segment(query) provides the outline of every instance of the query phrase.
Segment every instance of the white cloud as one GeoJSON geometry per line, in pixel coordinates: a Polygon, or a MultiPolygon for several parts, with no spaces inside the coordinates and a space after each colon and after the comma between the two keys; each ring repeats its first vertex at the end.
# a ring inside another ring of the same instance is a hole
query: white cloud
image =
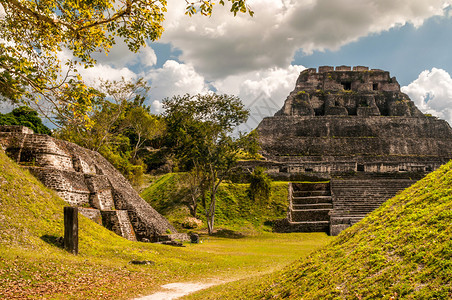
{"type": "MultiPolygon", "coordinates": [[[[282,107],[285,100],[288,95],[294,88],[299,74],[305,67],[301,66],[289,66],[285,68],[269,68],[243,74],[228,76],[227,78],[210,82],[219,94],[226,94],[238,96],[251,113],[249,120],[246,125],[241,127],[241,130],[248,131],[255,128],[264,117],[271,116],[282,107]]],[[[204,77],[197,73],[192,66],[169,60],[164,64],[162,68],[150,71],[146,78],[150,83],[151,108],[154,113],[162,113],[161,99],[175,95],[205,93],[209,92],[209,88],[205,81],[204,77]]]]}
{"type": "Polygon", "coordinates": [[[436,116],[447,121],[452,125],[452,78],[445,70],[434,68],[431,70],[426,70],[420,73],[419,77],[407,86],[400,88],[404,93],[408,94],[422,112],[436,116]]]}
{"type": "Polygon", "coordinates": [[[147,46],[141,50],[142,56],[141,54],[140,60],[143,65],[150,67],[154,66],[157,62],[157,57],[154,51],[150,46],[147,46]]]}
{"type": "Polygon", "coordinates": [[[306,68],[302,66],[293,66],[291,65],[286,68],[270,68],[238,75],[233,75],[221,80],[213,81],[212,85],[216,88],[219,93],[225,93],[238,95],[246,105],[250,105],[255,99],[257,97],[261,95],[272,99],[279,108],[283,105],[285,99],[289,93],[294,89],[296,81],[300,72],[306,68]]]}
{"type": "Polygon", "coordinates": [[[107,81],[105,80],[114,81],[118,81],[122,79],[120,78],[125,78],[127,80],[133,80],[137,78],[137,74],[136,74],[129,69],[125,67],[121,68],[115,68],[108,65],[98,64],[93,67],[86,69],[81,68],[78,70],[86,84],[95,87],[99,87],[100,80],[107,81]]]}
{"type": "Polygon", "coordinates": [[[378,1],[370,0],[355,1],[351,0],[250,0],[249,3],[255,12],[254,18],[239,13],[235,18],[226,7],[217,6],[212,17],[208,18],[196,15],[191,18],[184,16],[185,2],[173,0],[168,2],[168,11],[164,25],[166,30],[161,41],[171,43],[183,52],[180,58],[186,63],[194,65],[201,74],[210,80],[269,67],[283,67],[289,65],[295,51],[301,48],[308,53],[314,50],[334,49],[365,36],[409,23],[419,26],[429,17],[444,14],[444,7],[450,4],[450,0],[382,0],[378,1]]]}
{"type": "Polygon", "coordinates": [[[156,100],[154,100],[151,105],[151,109],[153,113],[159,114],[163,112],[163,110],[162,103],[160,101],[156,100]]]}
{"type": "Polygon", "coordinates": [[[0,5],[0,19],[3,19],[6,15],[6,13],[3,6],[2,5],[1,3],[0,5]]]}
{"type": "MultiPolygon", "coordinates": [[[[96,65],[90,68],[85,68],[80,66],[76,66],[78,71],[87,85],[97,88],[99,87],[100,80],[106,81],[107,80],[112,81],[116,80],[117,81],[121,80],[121,78],[125,78],[127,80],[132,80],[137,79],[138,75],[126,67],[118,67],[114,65],[110,65],[105,63],[98,62],[96,65]]],[[[58,53],[58,59],[62,62],[63,68],[63,73],[67,71],[67,69],[64,64],[67,60],[73,60],[73,55],[68,49],[64,49],[64,50],[58,53]]]]}
{"type": "Polygon", "coordinates": [[[218,93],[223,93],[236,95],[241,99],[244,104],[250,111],[250,118],[246,124],[240,128],[243,131],[249,131],[257,127],[260,121],[265,117],[271,116],[283,106],[285,100],[289,94],[295,87],[296,81],[301,71],[306,68],[302,66],[291,66],[284,68],[270,68],[266,69],[239,75],[232,75],[223,80],[218,80],[211,83],[216,88],[218,93]]]}
{"type": "Polygon", "coordinates": [[[155,108],[159,107],[157,103],[161,101],[162,99],[176,95],[204,93],[208,92],[208,87],[205,82],[204,77],[197,73],[193,67],[193,66],[186,64],[182,64],[172,60],[167,60],[162,68],[150,70],[144,78],[150,82],[151,89],[150,93],[152,100],[152,107],[155,108]]]}
{"type": "Polygon", "coordinates": [[[4,114],[7,113],[11,112],[13,109],[18,107],[21,105],[14,104],[7,100],[0,97],[0,113],[4,114]]]}
{"type": "Polygon", "coordinates": [[[142,68],[153,67],[157,62],[157,57],[152,47],[147,44],[144,48],[143,46],[137,54],[129,50],[127,46],[123,41],[118,38],[115,45],[111,49],[107,56],[104,52],[100,53],[94,53],[93,56],[100,64],[107,64],[115,67],[116,68],[130,67],[138,65],[142,68]]]}

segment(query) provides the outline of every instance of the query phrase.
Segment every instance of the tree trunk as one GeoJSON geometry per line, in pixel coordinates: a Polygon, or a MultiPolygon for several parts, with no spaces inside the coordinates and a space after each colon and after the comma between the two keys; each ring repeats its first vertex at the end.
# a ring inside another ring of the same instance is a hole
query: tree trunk
{"type": "Polygon", "coordinates": [[[211,197],[211,201],[209,210],[207,215],[206,216],[207,221],[208,225],[208,234],[210,235],[213,233],[215,216],[216,195],[216,190],[212,192],[211,197]]]}
{"type": "Polygon", "coordinates": [[[138,140],[134,148],[133,155],[133,159],[135,159],[138,151],[138,149],[140,145],[141,140],[141,136],[142,135],[138,134],[138,140]]]}
{"type": "Polygon", "coordinates": [[[191,216],[192,215],[195,219],[197,215],[197,208],[198,204],[197,199],[196,197],[192,195],[192,200],[190,204],[188,205],[190,212],[191,216]]]}

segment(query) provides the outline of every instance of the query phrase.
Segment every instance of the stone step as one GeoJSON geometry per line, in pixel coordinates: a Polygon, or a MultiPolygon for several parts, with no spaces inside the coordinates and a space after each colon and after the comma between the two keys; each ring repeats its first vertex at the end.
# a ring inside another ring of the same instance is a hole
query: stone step
{"type": "Polygon", "coordinates": [[[375,203],[387,200],[387,199],[389,199],[389,194],[384,196],[388,196],[387,198],[383,197],[372,196],[368,196],[362,195],[364,196],[356,197],[352,197],[342,198],[336,197],[335,202],[336,203],[362,203],[366,202],[371,203],[375,203]]]}
{"type": "Polygon", "coordinates": [[[379,205],[367,206],[341,206],[335,205],[333,206],[335,210],[343,210],[347,211],[352,210],[373,210],[379,207],[379,205]]]}
{"type": "Polygon", "coordinates": [[[331,195],[331,194],[329,190],[319,190],[315,191],[293,191],[293,196],[296,197],[302,197],[319,196],[327,196],[331,195]]]}
{"type": "Polygon", "coordinates": [[[334,209],[335,213],[340,214],[367,214],[371,212],[376,209],[364,210],[358,210],[360,209],[353,210],[349,210],[343,209],[345,210],[340,210],[334,209]]]}
{"type": "Polygon", "coordinates": [[[379,183],[372,185],[373,184],[365,185],[355,185],[351,184],[346,186],[337,186],[333,185],[333,189],[338,190],[358,189],[361,188],[376,189],[380,189],[390,187],[404,187],[407,185],[405,184],[398,184],[400,183],[394,184],[378,184],[379,183]]]}
{"type": "Polygon", "coordinates": [[[135,233],[133,229],[132,225],[128,216],[128,212],[125,210],[119,210],[118,209],[117,214],[119,225],[121,232],[121,236],[129,240],[136,240],[135,233]]]}
{"type": "Polygon", "coordinates": [[[379,207],[379,205],[369,206],[356,206],[358,205],[352,206],[339,206],[335,205],[333,206],[335,210],[343,210],[347,211],[355,209],[356,210],[371,210],[375,209],[379,207]]]}
{"type": "Polygon", "coordinates": [[[330,196],[318,196],[314,197],[294,197],[292,200],[292,204],[297,204],[295,205],[302,204],[306,204],[325,203],[332,203],[332,197],[330,196]]]}
{"type": "Polygon", "coordinates": [[[127,212],[126,210],[106,210],[101,212],[103,225],[108,229],[125,238],[129,240],[136,241],[136,237],[127,212]]]}
{"type": "Polygon", "coordinates": [[[293,204],[292,207],[293,210],[301,210],[318,209],[333,209],[333,204],[331,203],[314,203],[312,204],[293,204]]]}
{"type": "Polygon", "coordinates": [[[329,213],[332,209],[304,209],[300,210],[291,210],[290,213],[290,221],[292,222],[296,222],[317,221],[329,221],[329,213]]]}
{"type": "Polygon", "coordinates": [[[306,224],[328,224],[331,222],[327,221],[304,221],[300,222],[288,222],[293,225],[306,224]]]}
{"type": "Polygon", "coordinates": [[[352,219],[356,221],[356,222],[362,219],[368,215],[366,214],[335,214],[333,218],[333,216],[331,216],[331,222],[336,222],[333,220],[338,219],[352,219]]]}
{"type": "Polygon", "coordinates": [[[364,194],[391,194],[399,190],[404,189],[404,188],[400,187],[402,188],[394,188],[374,189],[367,189],[363,188],[359,189],[358,188],[354,189],[340,190],[334,190],[334,194],[337,196],[353,194],[361,195],[364,194]]]}
{"type": "Polygon", "coordinates": [[[354,201],[338,202],[336,201],[334,202],[335,206],[339,207],[342,206],[347,207],[351,205],[364,206],[371,206],[380,205],[380,203],[384,202],[384,200],[382,201],[371,201],[373,202],[367,201],[369,202],[363,201],[354,201]]]}
{"type": "Polygon", "coordinates": [[[308,191],[325,190],[329,190],[330,188],[330,183],[328,182],[323,183],[313,182],[296,182],[291,184],[294,191],[308,191]]]}
{"type": "Polygon", "coordinates": [[[292,207],[293,210],[297,210],[316,209],[333,209],[333,203],[314,203],[310,204],[293,204],[292,207]]]}

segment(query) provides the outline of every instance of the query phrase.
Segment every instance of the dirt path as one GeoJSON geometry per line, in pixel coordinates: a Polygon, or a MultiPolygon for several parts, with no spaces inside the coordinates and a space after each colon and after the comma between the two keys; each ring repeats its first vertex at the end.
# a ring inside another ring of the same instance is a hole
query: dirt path
{"type": "Polygon", "coordinates": [[[209,283],[172,283],[161,286],[168,291],[163,291],[155,293],[154,294],[134,299],[135,300],[165,300],[176,299],[178,298],[200,290],[205,289],[211,286],[220,284],[223,282],[213,282],[209,283]]]}

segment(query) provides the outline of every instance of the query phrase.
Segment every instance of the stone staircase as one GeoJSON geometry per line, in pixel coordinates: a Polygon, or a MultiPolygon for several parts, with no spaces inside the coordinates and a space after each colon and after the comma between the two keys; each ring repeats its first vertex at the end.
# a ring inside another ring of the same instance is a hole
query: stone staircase
{"type": "Polygon", "coordinates": [[[275,231],[284,232],[328,232],[329,230],[330,219],[329,214],[333,208],[330,186],[329,182],[320,183],[316,182],[304,182],[302,183],[289,183],[289,206],[288,215],[286,219],[277,224],[275,231]]]}
{"type": "Polygon", "coordinates": [[[366,215],[376,209],[387,200],[393,197],[400,191],[408,187],[417,181],[406,179],[389,179],[375,178],[373,179],[362,179],[354,180],[350,179],[344,180],[333,179],[331,182],[331,189],[334,196],[334,201],[333,210],[330,214],[330,220],[331,224],[330,235],[336,235],[341,231],[363,219],[366,215]]]}

